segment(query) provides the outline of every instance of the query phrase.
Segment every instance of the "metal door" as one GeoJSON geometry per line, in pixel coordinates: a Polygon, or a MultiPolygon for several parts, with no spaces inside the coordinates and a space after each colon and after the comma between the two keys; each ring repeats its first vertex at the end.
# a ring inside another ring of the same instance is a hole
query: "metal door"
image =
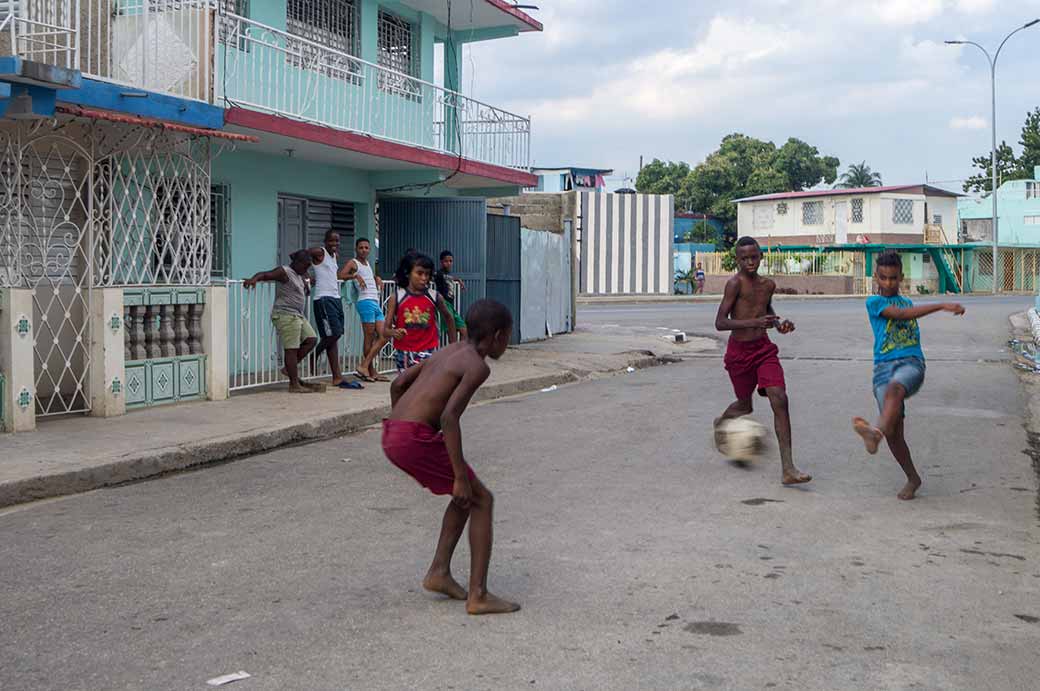
{"type": "Polygon", "coordinates": [[[305,220],[305,200],[300,198],[280,196],[278,200],[278,256],[277,261],[279,265],[288,265],[292,254],[296,251],[306,247],[305,220]]]}
{"type": "Polygon", "coordinates": [[[520,218],[515,216],[487,215],[487,296],[504,304],[510,311],[513,316],[513,332],[510,343],[519,343],[521,339],[520,327],[521,287],[521,245],[520,218]]]}
{"type": "Polygon", "coordinates": [[[843,244],[847,242],[848,230],[848,203],[844,202],[836,202],[834,206],[835,216],[835,238],[834,242],[838,244],[843,244]]]}
{"type": "Polygon", "coordinates": [[[486,202],[482,199],[432,199],[387,198],[379,200],[379,255],[377,270],[384,280],[391,280],[401,258],[408,249],[414,249],[431,257],[437,267],[440,251],[450,250],[454,257],[453,275],[465,285],[455,309],[463,316],[471,303],[485,296],[485,278],[487,243],[487,225],[486,202]]]}

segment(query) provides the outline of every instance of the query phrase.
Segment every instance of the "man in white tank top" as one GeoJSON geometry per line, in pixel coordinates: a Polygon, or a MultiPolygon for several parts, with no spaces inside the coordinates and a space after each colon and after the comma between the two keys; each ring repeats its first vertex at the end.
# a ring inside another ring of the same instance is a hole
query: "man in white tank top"
{"type": "Polygon", "coordinates": [[[358,377],[366,381],[388,381],[386,377],[379,374],[373,366],[374,359],[387,342],[383,335],[385,317],[381,309],[382,297],[382,281],[375,273],[368,260],[370,253],[370,242],[363,237],[356,240],[356,256],[345,264],[339,273],[340,280],[356,280],[359,295],[357,307],[364,334],[363,357],[357,368],[358,377]]]}
{"type": "Polygon", "coordinates": [[[319,354],[324,352],[327,356],[332,377],[331,384],[338,387],[348,388],[342,374],[337,341],[344,335],[344,314],[338,280],[338,254],[340,243],[340,235],[334,230],[328,230],[325,235],[323,247],[310,249],[314,279],[314,298],[313,309],[318,332],[321,339],[316,347],[319,354]]]}

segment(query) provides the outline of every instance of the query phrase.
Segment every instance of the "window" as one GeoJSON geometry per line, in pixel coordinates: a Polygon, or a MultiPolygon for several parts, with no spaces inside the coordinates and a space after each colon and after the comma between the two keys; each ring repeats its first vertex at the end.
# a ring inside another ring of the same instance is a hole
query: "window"
{"type": "Polygon", "coordinates": [[[418,83],[403,76],[419,77],[419,58],[415,43],[416,35],[410,22],[386,11],[380,10],[378,21],[378,65],[401,74],[393,74],[381,73],[379,81],[382,89],[417,98],[420,94],[420,88],[418,83]]]}
{"type": "Polygon", "coordinates": [[[359,26],[356,0],[287,0],[286,19],[286,32],[348,55],[357,56],[359,52],[359,26]]]}
{"type": "Polygon", "coordinates": [[[851,222],[857,224],[863,223],[864,219],[864,200],[861,198],[851,200],[851,222]]]}
{"type": "Polygon", "coordinates": [[[893,210],[892,223],[902,225],[912,225],[914,219],[913,208],[914,204],[913,200],[905,199],[895,199],[893,202],[893,210]]]}
{"type": "Polygon", "coordinates": [[[1040,225],[1040,215],[1028,215],[1024,217],[1024,224],[1029,225],[1040,225]]]}
{"type": "Polygon", "coordinates": [[[943,221],[943,218],[941,214],[933,214],[932,223],[935,225],[942,225],[943,221]]]}
{"type": "Polygon", "coordinates": [[[802,203],[802,219],[803,225],[823,225],[823,201],[815,201],[813,202],[806,202],[802,203]]]}
{"type": "Polygon", "coordinates": [[[771,205],[766,204],[753,206],[753,226],[756,231],[767,231],[772,230],[774,224],[773,209],[771,205]]]}
{"type": "Polygon", "coordinates": [[[1036,198],[1040,198],[1040,181],[1036,182],[1026,182],[1026,199],[1036,198]]]}
{"type": "Polygon", "coordinates": [[[231,277],[231,233],[229,187],[223,184],[212,184],[211,188],[210,211],[211,248],[211,277],[217,279],[226,279],[231,277]]]}
{"type": "Polygon", "coordinates": [[[786,202],[781,202],[777,204],[776,211],[777,215],[783,216],[787,214],[788,210],[788,206],[786,202]]]}

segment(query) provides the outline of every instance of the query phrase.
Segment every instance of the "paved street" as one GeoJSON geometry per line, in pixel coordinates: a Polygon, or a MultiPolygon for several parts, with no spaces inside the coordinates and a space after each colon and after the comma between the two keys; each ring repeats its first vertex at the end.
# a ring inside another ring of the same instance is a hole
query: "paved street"
{"type": "MultiPolygon", "coordinates": [[[[870,391],[870,340],[862,301],[784,301],[776,306],[799,330],[780,340],[792,400],[796,461],[816,479],[802,488],[782,488],[775,455],[749,468],[733,467],[711,451],[711,420],[730,402],[731,392],[718,356],[698,356],[675,364],[475,406],[463,420],[466,455],[499,500],[490,588],[524,604],[518,615],[470,619],[459,604],[430,597],[417,587],[432,551],[445,501],[425,493],[383,458],[377,432],[284,450],[194,472],[0,511],[0,689],[205,689],[205,679],[241,669],[254,675],[237,689],[1020,689],[1035,688],[1040,628],[1040,546],[1035,477],[1026,449],[1021,386],[1006,359],[1007,316],[1029,306],[1029,298],[976,298],[963,319],[937,314],[921,323],[930,364],[925,388],[909,405],[908,439],[925,482],[918,501],[895,500],[904,479],[887,452],[868,458],[849,428],[849,416],[875,412],[870,391]]],[[[586,307],[578,316],[583,329],[665,327],[710,334],[714,305],[586,307]]],[[[468,549],[461,545],[455,574],[467,574],[468,549]]],[[[767,405],[754,415],[770,425],[767,405]]]]}

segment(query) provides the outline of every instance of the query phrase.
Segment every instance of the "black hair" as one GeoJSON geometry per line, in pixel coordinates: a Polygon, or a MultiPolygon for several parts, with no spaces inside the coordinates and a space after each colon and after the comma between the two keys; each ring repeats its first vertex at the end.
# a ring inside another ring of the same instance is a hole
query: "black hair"
{"type": "Polygon", "coordinates": [[[340,233],[335,229],[331,229],[330,227],[325,233],[322,240],[326,241],[328,240],[330,236],[334,234],[338,235],[340,233]]]}
{"type": "Polygon", "coordinates": [[[302,263],[313,264],[312,256],[309,250],[305,249],[301,249],[294,252],[290,255],[290,265],[294,264],[298,262],[302,263]]]}
{"type": "Polygon", "coordinates": [[[469,341],[479,342],[500,331],[510,329],[513,323],[513,318],[508,308],[500,302],[490,299],[480,299],[473,303],[467,311],[465,319],[469,341]]]}
{"type": "Polygon", "coordinates": [[[365,237],[360,237],[356,239],[355,243],[355,247],[357,247],[360,243],[364,242],[368,243],[370,241],[365,237]]]}
{"type": "Polygon", "coordinates": [[[739,239],[736,243],[736,247],[742,247],[751,246],[760,247],[759,242],[752,237],[748,236],[744,236],[739,239]]]}
{"type": "Polygon", "coordinates": [[[416,252],[414,253],[407,253],[402,257],[394,277],[397,285],[402,288],[407,288],[410,282],[409,277],[412,271],[416,266],[427,269],[432,275],[434,271],[434,267],[433,260],[427,256],[416,252]]]}
{"type": "Polygon", "coordinates": [[[898,268],[901,272],[903,266],[901,257],[895,250],[886,250],[881,252],[876,259],[876,266],[881,267],[898,268]]]}
{"type": "Polygon", "coordinates": [[[446,257],[454,257],[453,253],[449,250],[444,250],[439,254],[439,258],[442,262],[446,257]]]}

